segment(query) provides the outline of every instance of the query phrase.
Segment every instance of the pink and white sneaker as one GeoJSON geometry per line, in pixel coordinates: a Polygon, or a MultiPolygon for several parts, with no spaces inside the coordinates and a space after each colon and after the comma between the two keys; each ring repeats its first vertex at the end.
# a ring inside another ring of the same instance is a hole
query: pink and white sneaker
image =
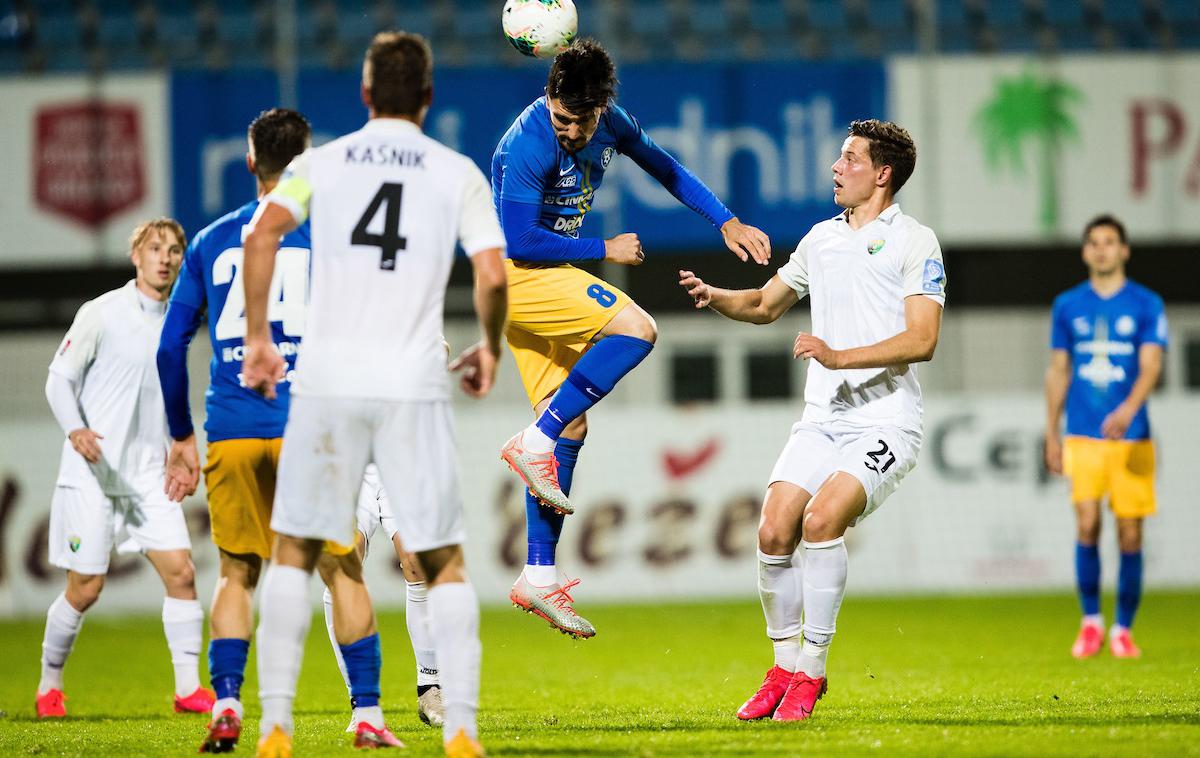
{"type": "Polygon", "coordinates": [[[823,677],[813,678],[801,671],[797,671],[793,676],[781,701],[772,717],[773,721],[796,721],[805,720],[811,717],[816,702],[827,692],[827,678],[823,677]]]}
{"type": "Polygon", "coordinates": [[[774,666],[767,673],[760,688],[737,711],[737,718],[743,720],[754,720],[772,716],[781,702],[794,675],[793,673],[779,666],[774,666]]]}
{"type": "Polygon", "coordinates": [[[1109,647],[1111,655],[1116,658],[1138,658],[1142,655],[1140,648],[1134,643],[1130,629],[1114,625],[1110,631],[1109,638],[1109,647]]]}
{"type": "Polygon", "coordinates": [[[1101,625],[1085,620],[1082,624],[1076,639],[1071,649],[1072,656],[1078,659],[1089,658],[1099,653],[1103,646],[1104,638],[1104,629],[1101,625]]]}
{"type": "Polygon", "coordinates": [[[179,713],[202,713],[207,714],[211,713],[213,706],[216,701],[215,691],[199,686],[194,692],[184,698],[176,694],[174,701],[174,710],[179,713]]]}

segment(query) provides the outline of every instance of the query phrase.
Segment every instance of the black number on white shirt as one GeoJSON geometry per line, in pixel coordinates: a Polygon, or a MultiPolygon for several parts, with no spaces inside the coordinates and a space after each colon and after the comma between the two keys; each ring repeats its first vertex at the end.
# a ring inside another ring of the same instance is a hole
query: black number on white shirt
{"type": "Polygon", "coordinates": [[[384,183],[375,195],[352,231],[351,244],[378,247],[381,251],[380,269],[394,271],[397,252],[407,249],[407,239],[400,235],[400,214],[403,191],[403,185],[398,183],[384,183]],[[384,203],[385,207],[382,233],[373,233],[368,231],[368,226],[374,219],[384,203]]]}
{"type": "Polygon", "coordinates": [[[863,463],[867,468],[878,473],[886,473],[889,468],[895,463],[896,459],[894,453],[890,452],[888,445],[883,439],[878,440],[880,447],[877,451],[868,451],[867,455],[869,460],[863,463]],[[881,469],[877,467],[884,455],[889,457],[883,464],[881,469]]]}

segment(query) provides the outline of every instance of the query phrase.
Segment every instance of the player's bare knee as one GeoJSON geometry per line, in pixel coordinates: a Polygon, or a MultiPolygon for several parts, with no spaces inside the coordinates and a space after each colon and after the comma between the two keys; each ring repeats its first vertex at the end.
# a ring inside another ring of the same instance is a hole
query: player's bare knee
{"type": "Polygon", "coordinates": [[[814,507],[810,505],[805,514],[803,521],[802,534],[805,542],[824,542],[836,539],[844,534],[844,528],[829,509],[820,506],[814,507]]]}
{"type": "Polygon", "coordinates": [[[795,528],[768,521],[764,521],[758,528],[758,549],[768,555],[787,555],[794,551],[796,546],[795,528]]]}
{"type": "Polygon", "coordinates": [[[68,585],[64,594],[69,604],[79,612],[84,612],[94,604],[99,598],[105,583],[105,575],[92,575],[69,572],[68,577],[68,585]]]}
{"type": "Polygon", "coordinates": [[[1139,552],[1142,548],[1142,533],[1140,521],[1134,521],[1118,520],[1118,542],[1119,550],[1123,553],[1132,553],[1139,552]]]}
{"type": "Polygon", "coordinates": [[[1099,517],[1081,516],[1077,522],[1077,541],[1083,545],[1090,546],[1098,544],[1101,531],[1101,521],[1099,517]]]}
{"type": "Polygon", "coordinates": [[[165,588],[168,596],[186,599],[191,599],[195,597],[195,568],[189,554],[175,561],[163,571],[162,576],[165,588]]]}

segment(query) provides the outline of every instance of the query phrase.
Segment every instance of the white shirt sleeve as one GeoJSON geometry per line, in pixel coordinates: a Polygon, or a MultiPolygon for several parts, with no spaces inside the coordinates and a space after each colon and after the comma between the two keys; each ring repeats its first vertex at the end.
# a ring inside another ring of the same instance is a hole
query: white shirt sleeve
{"type": "Polygon", "coordinates": [[[810,242],[811,231],[799,243],[786,264],[779,269],[776,274],[783,282],[796,291],[798,298],[802,299],[809,293],[808,250],[810,242]]]}
{"type": "Polygon", "coordinates": [[[99,309],[89,302],[84,304],[77,313],[72,325],[65,336],[49,367],[50,371],[62,376],[78,385],[94,360],[99,346],[103,329],[103,324],[99,309]]]}
{"type": "Polygon", "coordinates": [[[45,391],[52,413],[66,436],[76,430],[88,426],[83,419],[79,408],[76,383],[61,374],[51,371],[48,375],[45,391]]]}
{"type": "Polygon", "coordinates": [[[310,148],[292,160],[284,172],[275,188],[264,199],[288,210],[298,225],[303,223],[308,217],[312,194],[311,173],[311,159],[312,149],[310,148]]]}
{"type": "Polygon", "coordinates": [[[464,186],[462,208],[459,223],[459,241],[466,254],[470,256],[487,249],[497,248],[502,251],[506,249],[506,242],[497,217],[490,186],[482,173],[475,164],[468,160],[467,178],[464,186]]]}
{"type": "Polygon", "coordinates": [[[937,239],[932,230],[924,226],[919,226],[909,238],[902,259],[903,270],[904,296],[924,295],[944,306],[947,278],[942,253],[937,239]]]}

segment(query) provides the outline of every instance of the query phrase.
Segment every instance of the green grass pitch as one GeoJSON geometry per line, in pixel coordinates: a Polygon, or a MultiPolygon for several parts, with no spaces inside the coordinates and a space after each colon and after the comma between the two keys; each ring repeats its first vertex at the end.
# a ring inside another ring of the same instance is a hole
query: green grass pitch
{"type": "MultiPolygon", "coordinates": [[[[553,632],[540,621],[511,609],[490,608],[483,613],[484,661],[481,734],[491,756],[598,756],[1031,755],[1095,756],[1200,755],[1200,594],[1150,592],[1135,630],[1146,655],[1140,660],[1072,660],[1067,652],[1078,621],[1074,599],[1066,595],[891,599],[847,597],[830,660],[830,690],[807,724],[739,723],[732,714],[769,666],[771,648],[763,636],[761,613],[755,602],[585,607],[600,632],[594,640],[576,643],[553,632]]],[[[31,715],[43,623],[37,620],[0,624],[0,651],[5,675],[0,682],[0,755],[190,755],[198,749],[205,718],[171,713],[169,660],[157,618],[94,617],[87,621],[67,670],[69,720],[39,724],[31,715]]],[[[344,692],[319,617],[313,624],[297,702],[297,756],[351,754],[344,692]]],[[[402,614],[383,614],[385,703],[392,727],[414,756],[438,754],[441,735],[416,720],[412,666],[402,614]]],[[[250,732],[236,754],[251,755],[258,724],[253,657],[246,687],[250,732]]]]}

